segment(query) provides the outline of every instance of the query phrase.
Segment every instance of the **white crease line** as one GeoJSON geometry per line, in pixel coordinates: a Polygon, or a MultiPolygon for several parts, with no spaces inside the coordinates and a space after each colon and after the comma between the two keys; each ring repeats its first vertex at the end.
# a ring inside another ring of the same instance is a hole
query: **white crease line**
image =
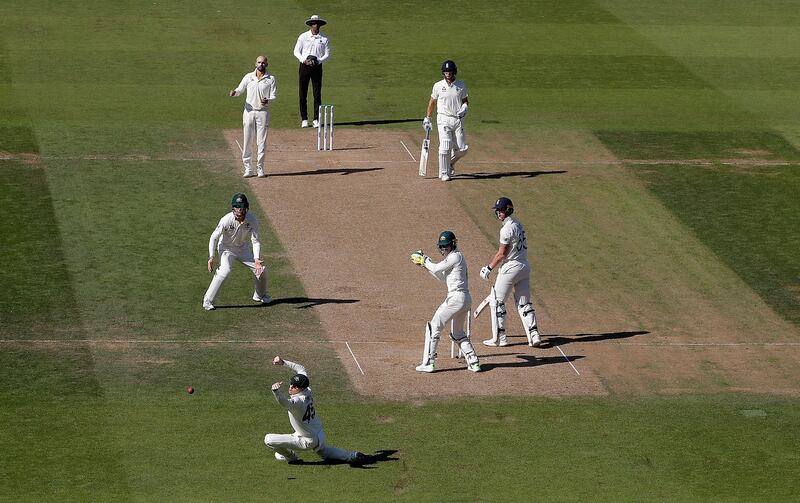
{"type": "Polygon", "coordinates": [[[402,140],[400,142],[401,144],[405,149],[408,154],[412,159],[415,163],[416,161],[416,160],[409,149],[407,147],[402,140]]]}
{"type": "Polygon", "coordinates": [[[347,341],[345,341],[345,343],[352,356],[358,367],[363,376],[365,374],[359,363],[354,354],[347,341]]]}
{"type": "Polygon", "coordinates": [[[243,148],[238,141],[238,139],[234,141],[236,142],[236,143],[242,153],[243,153],[243,148]]]}
{"type": "Polygon", "coordinates": [[[580,376],[580,374],[576,368],[565,354],[558,345],[556,347],[570,366],[571,366],[578,376],[580,376]]]}

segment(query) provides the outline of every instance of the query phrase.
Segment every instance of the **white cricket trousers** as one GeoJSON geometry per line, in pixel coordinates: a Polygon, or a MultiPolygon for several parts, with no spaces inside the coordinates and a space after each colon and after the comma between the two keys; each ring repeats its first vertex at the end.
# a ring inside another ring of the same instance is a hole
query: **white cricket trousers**
{"type": "Polygon", "coordinates": [[[252,147],[254,140],[257,145],[257,169],[263,172],[265,163],[265,153],[269,128],[270,118],[270,114],[269,110],[262,110],[258,111],[245,109],[243,113],[243,124],[244,136],[242,157],[245,173],[252,172],[252,147]]]}
{"type": "Polygon", "coordinates": [[[255,277],[255,262],[251,249],[248,254],[236,254],[229,250],[224,250],[220,252],[219,265],[204,297],[204,301],[206,301],[213,304],[215,298],[231,271],[234,261],[238,261],[248,267],[253,272],[255,294],[260,299],[267,295],[267,273],[266,266],[260,277],[255,277]]]}
{"type": "Polygon", "coordinates": [[[295,433],[291,434],[267,434],[264,439],[266,446],[272,449],[277,453],[289,460],[296,459],[296,454],[293,450],[308,451],[312,450],[323,459],[329,460],[353,461],[356,457],[356,451],[349,451],[326,445],[326,439],[323,431],[317,438],[300,436],[295,433]]]}
{"type": "Polygon", "coordinates": [[[431,320],[431,326],[432,336],[434,340],[438,339],[441,332],[452,318],[454,325],[454,337],[459,338],[464,333],[466,317],[470,314],[472,300],[469,292],[450,292],[443,303],[438,307],[431,320]]]}
{"type": "Polygon", "coordinates": [[[447,174],[452,174],[452,170],[451,163],[465,154],[468,148],[465,142],[465,132],[462,119],[442,114],[437,114],[437,126],[439,137],[439,160],[440,176],[447,174]]]}
{"type": "MultiPolygon", "coordinates": [[[[498,272],[497,278],[494,285],[496,298],[498,302],[504,302],[513,288],[515,301],[517,307],[522,306],[531,302],[530,285],[530,267],[526,264],[515,261],[510,261],[503,264],[498,272]]],[[[498,317],[498,328],[503,330],[505,321],[504,317],[498,317]]]]}

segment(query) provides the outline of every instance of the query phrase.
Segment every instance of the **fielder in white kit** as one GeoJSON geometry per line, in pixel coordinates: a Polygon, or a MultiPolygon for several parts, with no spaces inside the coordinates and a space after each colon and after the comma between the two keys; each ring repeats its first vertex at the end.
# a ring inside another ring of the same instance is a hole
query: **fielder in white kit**
{"type": "Polygon", "coordinates": [[[268,61],[267,56],[259,55],[256,60],[256,69],[252,72],[245,74],[237,88],[230,90],[229,96],[234,97],[239,96],[246,91],[246,97],[243,114],[243,138],[242,159],[244,167],[244,177],[250,177],[255,176],[252,169],[252,146],[254,139],[257,145],[257,172],[259,177],[265,177],[265,156],[270,120],[269,103],[276,99],[276,78],[267,71],[268,61]]]}
{"type": "Polygon", "coordinates": [[[311,450],[323,459],[343,461],[355,464],[363,464],[368,462],[368,457],[357,451],[349,451],[326,445],[326,438],[321,421],[315,409],[307,371],[301,364],[282,359],[279,355],[274,357],[273,365],[287,366],[297,373],[291,377],[287,395],[281,390],[282,382],[275,382],[271,388],[276,400],[287,410],[291,426],[295,432],[291,434],[266,434],[264,441],[267,446],[275,451],[275,458],[280,461],[285,461],[291,463],[301,461],[294,450],[306,451],[311,450]]]}
{"type": "Polygon", "coordinates": [[[267,271],[260,258],[259,224],[254,215],[248,213],[249,203],[245,195],[237,192],[233,197],[231,203],[232,211],[221,218],[217,226],[211,235],[208,247],[209,256],[207,267],[209,272],[213,272],[215,250],[219,250],[220,264],[203,299],[203,308],[207,310],[215,310],[213,303],[222,285],[230,273],[234,261],[239,261],[250,269],[254,275],[255,292],[252,300],[268,305],[272,300],[267,291],[267,271]]]}
{"type": "Polygon", "coordinates": [[[455,79],[457,72],[456,64],[451,60],[445,60],[441,66],[441,71],[444,78],[434,84],[423,123],[423,127],[426,131],[431,129],[431,116],[435,106],[437,111],[437,124],[439,139],[439,178],[443,181],[449,181],[454,175],[454,164],[467,153],[469,147],[465,142],[465,134],[463,122],[468,110],[468,90],[464,81],[455,79]]]}
{"type": "Polygon", "coordinates": [[[531,300],[530,277],[530,269],[527,253],[527,242],[524,228],[518,220],[512,216],[514,209],[512,201],[506,197],[501,197],[495,203],[493,208],[497,217],[502,223],[500,234],[500,245],[498,251],[489,264],[483,267],[480,272],[481,278],[487,281],[492,270],[502,263],[490,296],[490,304],[492,320],[492,339],[482,341],[486,346],[506,346],[508,343],[505,331],[505,321],[506,313],[505,300],[513,287],[517,310],[526,331],[529,346],[538,347],[541,343],[534,307],[531,300]]]}
{"type": "Polygon", "coordinates": [[[422,372],[433,372],[435,368],[435,359],[441,331],[452,318],[454,325],[454,333],[450,334],[453,340],[460,348],[465,357],[469,371],[480,372],[479,360],[469,339],[464,330],[465,322],[471,311],[471,297],[468,284],[468,271],[466,261],[462,254],[457,248],[457,239],[452,231],[442,231],[436,244],[445,260],[438,263],[434,262],[420,250],[412,253],[411,260],[414,264],[427,269],[437,280],[446,282],[448,289],[448,295],[426,326],[424,347],[422,363],[415,370],[422,372]]]}

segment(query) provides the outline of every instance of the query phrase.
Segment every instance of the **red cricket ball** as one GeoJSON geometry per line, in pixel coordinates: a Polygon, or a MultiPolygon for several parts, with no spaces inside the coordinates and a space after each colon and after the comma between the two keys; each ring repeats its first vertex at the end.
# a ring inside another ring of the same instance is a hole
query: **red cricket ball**
{"type": "Polygon", "coordinates": [[[186,389],[187,393],[192,394],[194,393],[194,388],[190,386],[186,389]]]}

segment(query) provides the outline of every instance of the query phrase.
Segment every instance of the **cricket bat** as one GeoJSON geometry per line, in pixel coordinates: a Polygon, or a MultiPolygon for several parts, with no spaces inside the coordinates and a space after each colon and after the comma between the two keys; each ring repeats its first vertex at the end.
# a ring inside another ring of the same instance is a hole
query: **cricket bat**
{"type": "Polygon", "coordinates": [[[425,138],[423,141],[420,155],[419,172],[419,176],[426,176],[429,150],[430,140],[430,129],[426,129],[426,133],[425,138]]]}
{"type": "Polygon", "coordinates": [[[490,302],[490,300],[494,294],[494,293],[493,289],[488,296],[478,305],[474,312],[474,318],[478,319],[478,317],[484,309],[490,302]]]}

